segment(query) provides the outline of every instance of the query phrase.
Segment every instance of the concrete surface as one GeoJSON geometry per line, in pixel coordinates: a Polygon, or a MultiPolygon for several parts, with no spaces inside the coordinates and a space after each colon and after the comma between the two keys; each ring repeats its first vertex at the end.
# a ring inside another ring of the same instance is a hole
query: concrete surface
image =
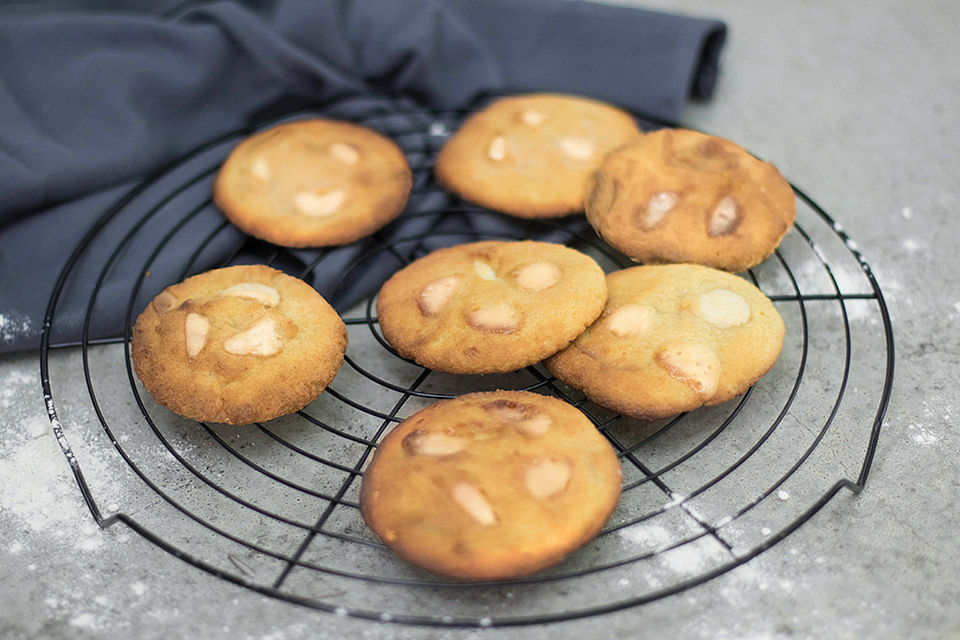
{"type": "MultiPolygon", "coordinates": [[[[960,589],[957,532],[957,433],[960,297],[952,215],[960,197],[960,76],[959,5],[952,3],[712,3],[664,0],[647,5],[723,18],[731,26],[722,75],[713,101],[688,107],[684,122],[731,139],[770,161],[842,223],[869,261],[890,306],[897,342],[896,385],[867,487],[859,497],[843,491],[811,520],[774,547],[738,568],[678,595],[601,616],[525,629],[450,630],[371,622],[315,611],[271,599],[209,575],[156,548],[121,523],[101,531],[93,524],[46,421],[35,353],[0,357],[0,636],[66,638],[366,638],[658,637],[709,638],[939,638],[960,636],[960,589]]],[[[700,522],[718,526],[721,541],[709,536],[625,568],[553,584],[454,592],[373,586],[295,569],[284,585],[293,593],[348,606],[485,618],[553,612],[642,596],[740,558],[791,521],[840,476],[856,477],[882,379],[882,330],[874,303],[866,301],[846,305],[853,337],[850,382],[835,422],[813,456],[773,494],[743,517],[722,525],[723,516],[756,496],[810,444],[835,398],[843,359],[842,319],[837,302],[807,303],[808,356],[803,387],[782,426],[730,479],[665,514],[609,533],[557,569],[559,573],[645,552],[701,531],[700,522]]],[[[106,440],[83,386],[78,352],[56,352],[50,366],[60,416],[102,511],[130,516],[211,564],[251,582],[269,582],[281,565],[187,522],[138,480],[106,440]]],[[[269,505],[289,521],[311,524],[325,500],[275,483],[237,461],[234,451],[316,493],[334,493],[344,475],[318,474],[258,429],[203,431],[156,410],[158,430],[190,465],[254,503],[269,505]]],[[[161,449],[138,415],[116,345],[91,350],[99,399],[119,441],[145,473],[197,513],[238,535],[289,554],[304,537],[298,527],[266,517],[235,516],[236,504],[206,487],[161,449]]],[[[662,477],[677,494],[686,495],[733,462],[757,438],[794,380],[802,348],[802,320],[795,302],[777,302],[789,328],[784,357],[757,388],[737,420],[698,454],[662,477]]],[[[396,577],[425,578],[378,550],[350,554],[334,544],[314,544],[303,557],[313,562],[396,577]]],[[[731,406],[700,414],[642,448],[644,462],[656,470],[704,439],[700,424],[718,424],[731,406]]],[[[270,424],[271,432],[331,459],[351,465],[362,448],[288,420],[270,424]]],[[[823,245],[845,291],[867,290],[856,264],[807,210],[798,218],[823,245]]],[[[814,255],[794,231],[782,248],[805,293],[828,287],[814,255]]],[[[351,356],[397,381],[408,381],[414,370],[383,357],[369,334],[358,328],[351,332],[351,356]]],[[[309,409],[366,438],[380,425],[323,396],[309,409]]],[[[626,523],[632,513],[672,502],[648,482],[629,493],[611,522],[626,523]]],[[[346,368],[334,385],[384,412],[394,401],[346,368]]],[[[330,530],[368,538],[350,509],[339,509],[330,518],[330,530]]],[[[439,376],[424,383],[427,389],[453,391],[490,383],[439,376]]],[[[789,284],[773,262],[760,268],[761,280],[777,293],[789,293],[789,284]]],[[[641,439],[655,427],[632,424],[616,431],[627,443],[641,439]]]]}

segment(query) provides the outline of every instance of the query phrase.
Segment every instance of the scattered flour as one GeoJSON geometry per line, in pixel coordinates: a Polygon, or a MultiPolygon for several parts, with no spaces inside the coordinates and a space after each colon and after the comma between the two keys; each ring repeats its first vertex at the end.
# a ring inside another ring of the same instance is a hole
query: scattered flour
{"type": "MultiPolygon", "coordinates": [[[[0,510],[4,515],[21,523],[22,538],[7,541],[9,549],[25,550],[28,546],[33,554],[35,545],[52,545],[59,549],[73,546],[79,553],[100,550],[106,537],[92,519],[80,496],[70,468],[53,433],[49,418],[36,406],[39,393],[38,376],[14,369],[5,374],[0,381],[0,459],[0,510]]],[[[104,474],[104,461],[94,456],[84,460],[84,472],[104,474]]]]}
{"type": "Polygon", "coordinates": [[[624,538],[646,550],[654,550],[666,545],[670,542],[671,537],[668,531],[664,528],[658,525],[645,525],[640,523],[618,530],[618,535],[624,538]]]}
{"type": "Polygon", "coordinates": [[[70,619],[70,624],[74,626],[93,631],[102,629],[102,626],[97,618],[93,613],[86,612],[79,614],[70,619]]]}
{"type": "Polygon", "coordinates": [[[28,333],[31,327],[31,324],[28,318],[10,315],[4,315],[0,314],[0,342],[11,343],[19,336],[28,333]]]}
{"type": "Polygon", "coordinates": [[[911,438],[914,443],[921,446],[928,446],[938,444],[941,439],[939,435],[932,430],[918,424],[910,424],[909,429],[912,433],[911,438]]]}
{"type": "Polygon", "coordinates": [[[916,240],[911,238],[903,239],[902,245],[903,249],[911,253],[917,252],[921,247],[920,243],[916,240]]]}
{"type": "Polygon", "coordinates": [[[903,207],[902,212],[901,210],[901,215],[903,219],[908,220],[912,218],[914,214],[910,207],[903,207]]]}
{"type": "Polygon", "coordinates": [[[21,432],[13,434],[0,450],[0,475],[4,480],[0,485],[0,503],[5,513],[15,515],[34,531],[53,534],[73,532],[83,516],[81,505],[76,498],[76,487],[70,485],[69,468],[52,433],[45,437],[32,437],[42,429],[49,429],[49,422],[45,416],[37,415],[21,424],[21,432]],[[74,492],[67,496],[63,495],[68,491],[74,492]]]}
{"type": "Polygon", "coordinates": [[[0,407],[7,408],[11,407],[17,399],[39,388],[39,382],[37,377],[22,372],[17,370],[14,370],[5,375],[1,383],[2,387],[2,391],[0,391],[0,407]],[[30,389],[31,386],[35,388],[30,389]]]}
{"type": "MultiPolygon", "coordinates": [[[[695,540],[666,551],[661,550],[679,541],[682,536],[672,536],[666,528],[652,524],[638,524],[618,531],[619,536],[637,545],[644,551],[658,551],[656,558],[662,566],[674,573],[686,577],[696,574],[708,568],[712,568],[729,557],[721,545],[712,538],[706,537],[695,540]]],[[[659,586],[659,582],[651,576],[646,577],[651,586],[659,586]]],[[[625,581],[621,580],[619,584],[623,586],[625,581]]]]}
{"type": "Polygon", "coordinates": [[[702,538],[666,552],[660,556],[662,562],[674,572],[686,576],[691,576],[709,568],[713,568],[723,561],[730,558],[721,545],[711,538],[702,538]]]}
{"type": "Polygon", "coordinates": [[[908,425],[911,440],[917,445],[925,447],[939,444],[941,440],[940,429],[946,429],[953,421],[953,412],[949,406],[936,406],[925,400],[922,413],[924,419],[922,423],[912,423],[908,425]]]}

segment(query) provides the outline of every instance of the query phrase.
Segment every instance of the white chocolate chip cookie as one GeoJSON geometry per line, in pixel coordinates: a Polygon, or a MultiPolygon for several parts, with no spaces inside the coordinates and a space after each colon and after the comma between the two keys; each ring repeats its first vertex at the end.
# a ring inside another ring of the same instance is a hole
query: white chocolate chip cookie
{"type": "Polygon", "coordinates": [[[746,280],[725,272],[697,265],[680,264],[636,267],[612,273],[607,277],[609,298],[602,316],[567,348],[543,362],[559,380],[583,391],[590,400],[627,415],[644,419],[664,418],[705,405],[720,404],[744,392],[773,366],[781,350],[785,325],[767,297],[746,280]]]}
{"type": "Polygon", "coordinates": [[[364,473],[360,495],[360,509],[366,523],[401,558],[437,573],[465,580],[503,579],[527,574],[556,563],[594,537],[614,509],[621,490],[621,468],[613,448],[580,411],[558,399],[526,392],[498,391],[465,395],[429,406],[402,422],[384,438],[364,473]]]}
{"type": "Polygon", "coordinates": [[[135,322],[131,347],[134,369],[146,389],[156,401],[182,416],[199,420],[236,424],[265,421],[300,409],[317,397],[337,373],[346,347],[346,328],[337,314],[314,289],[304,282],[264,265],[230,267],[206,272],[168,287],[155,297],[135,322]]]}
{"type": "Polygon", "coordinates": [[[436,250],[393,275],[382,287],[377,302],[377,314],[384,337],[400,354],[429,368],[450,373],[488,373],[512,371],[537,362],[566,346],[599,315],[607,295],[603,272],[590,257],[561,245],[536,242],[509,242],[487,241],[436,250]]]}
{"type": "Polygon", "coordinates": [[[741,271],[757,264],[772,253],[794,221],[795,201],[792,189],[773,165],[760,161],[730,141],[687,130],[666,129],[650,133],[608,155],[587,183],[585,211],[589,222],[607,242],[635,260],[646,263],[695,263],[731,271],[741,271]]]}
{"type": "Polygon", "coordinates": [[[404,155],[392,141],[373,130],[350,123],[330,120],[305,120],[280,125],[255,134],[239,144],[224,163],[214,186],[214,200],[230,220],[245,232],[276,244],[293,247],[313,247],[346,244],[372,233],[402,213],[412,184],[412,175],[404,155]]]}
{"type": "Polygon", "coordinates": [[[580,97],[555,94],[534,94],[499,99],[469,118],[441,151],[436,166],[439,182],[469,201],[519,217],[552,217],[582,211],[584,190],[587,178],[599,165],[604,155],[641,134],[631,116],[607,104],[580,97]]]}

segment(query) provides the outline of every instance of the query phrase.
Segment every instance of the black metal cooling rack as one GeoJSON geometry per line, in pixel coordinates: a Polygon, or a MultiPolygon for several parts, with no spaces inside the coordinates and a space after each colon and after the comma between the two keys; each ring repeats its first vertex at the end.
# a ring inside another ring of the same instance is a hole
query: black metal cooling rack
{"type": "MultiPolygon", "coordinates": [[[[489,222],[509,220],[443,193],[431,177],[436,151],[467,111],[430,111],[403,97],[365,105],[362,98],[348,98],[296,113],[295,117],[342,114],[393,137],[407,154],[416,177],[410,206],[397,222],[350,250],[292,251],[241,236],[224,247],[223,238],[238,233],[211,204],[208,185],[224,156],[248,133],[283,119],[273,117],[200,146],[126,193],[88,232],[66,263],[50,299],[43,330],[40,366],[46,405],[56,435],[94,520],[103,528],[120,522],[156,545],[208,573],[260,593],[335,614],[418,625],[474,627],[536,624],[597,615],[647,603],[696,586],[751,560],[807,522],[844,489],[858,494],[866,482],[892,386],[894,351],[891,323],[880,287],[854,243],[823,209],[798,188],[798,221],[774,255],[746,275],[774,301],[789,326],[784,351],[772,372],[736,401],[656,423],[636,423],[595,406],[536,366],[505,376],[444,376],[401,359],[379,333],[372,295],[345,315],[351,339],[341,374],[319,400],[291,417],[239,429],[184,421],[152,403],[133,375],[128,348],[133,317],[160,288],[207,268],[254,261],[272,264],[306,280],[323,271],[337,271],[325,294],[335,304],[345,284],[362,280],[371,263],[392,260],[398,268],[430,250],[429,242],[454,243],[483,238],[541,238],[571,244],[594,255],[608,271],[630,265],[580,220],[513,222],[512,232],[492,231],[489,222]],[[421,572],[394,558],[360,523],[356,494],[366,461],[385,431],[418,408],[434,400],[487,388],[527,389],[558,396],[582,410],[617,450],[625,471],[622,504],[595,541],[557,567],[520,580],[462,585],[421,572]],[[52,381],[82,381],[86,396],[72,413],[93,410],[104,434],[133,475],[134,492],[145,497],[133,516],[122,506],[105,515],[67,439],[52,381]],[[68,295],[87,300],[80,341],[54,341],[59,302],[68,295]],[[152,274],[171,245],[194,241],[192,252],[158,283],[152,274]],[[106,309],[122,308],[123,335],[95,336],[96,317],[106,309]],[[108,237],[121,238],[106,252],[91,249],[108,237]],[[59,357],[61,347],[79,347],[80,358],[59,357]],[[148,259],[132,264],[123,260],[148,253],[148,259]],[[146,242],[153,251],[131,249],[146,242]]],[[[638,114],[644,129],[670,125],[638,114]]]]}

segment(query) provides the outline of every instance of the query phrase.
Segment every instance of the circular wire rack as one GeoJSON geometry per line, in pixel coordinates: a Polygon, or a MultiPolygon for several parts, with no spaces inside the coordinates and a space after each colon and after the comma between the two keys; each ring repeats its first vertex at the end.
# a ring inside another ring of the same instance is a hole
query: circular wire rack
{"type": "MultiPolygon", "coordinates": [[[[432,177],[436,152],[465,115],[491,97],[486,95],[468,110],[431,111],[407,97],[349,98],[273,116],[199,146],[129,191],[98,220],[69,258],[52,293],[44,323],[40,363],[46,405],[56,435],[92,515],[101,528],[120,523],[177,557],[218,577],[267,595],[339,615],[419,625],[473,627],[537,624],[597,615],[639,605],[697,586],[756,557],[805,523],[843,489],[859,493],[867,478],[892,386],[894,355],[892,328],[882,292],[855,244],[822,208],[799,189],[797,221],[773,256],[744,274],[773,300],[788,327],[783,352],[771,372],[736,400],[657,422],[638,422],[598,407],[536,366],[506,375],[454,376],[433,372],[401,358],[382,337],[374,314],[375,292],[390,273],[436,247],[487,238],[540,239],[568,244],[589,253],[608,271],[629,266],[631,262],[602,242],[581,218],[522,222],[473,205],[444,192],[432,177]],[[523,389],[557,396],[580,409],[611,442],[624,468],[623,492],[618,508],[597,538],[556,567],[516,580],[471,584],[445,580],[397,560],[362,523],[357,503],[360,477],[377,443],[397,422],[436,400],[494,388],[523,389]],[[314,283],[341,312],[348,327],[349,347],[339,375],[320,398],[299,412],[267,423],[236,427],[187,421],[156,405],[140,386],[130,365],[129,342],[135,315],[165,286],[212,267],[257,262],[269,264],[314,283]],[[226,222],[209,197],[212,178],[229,151],[248,133],[285,120],[319,116],[348,118],[390,136],[406,153],[415,177],[410,203],[401,218],[372,237],[340,249],[290,250],[247,237],[226,222]],[[85,473],[67,435],[102,451],[127,472],[128,490],[104,513],[95,476],[85,473]],[[66,298],[82,309],[80,339],[56,337],[66,298]],[[121,329],[103,332],[105,314],[119,315],[121,329]]],[[[635,114],[644,130],[673,124],[635,114]]]]}

